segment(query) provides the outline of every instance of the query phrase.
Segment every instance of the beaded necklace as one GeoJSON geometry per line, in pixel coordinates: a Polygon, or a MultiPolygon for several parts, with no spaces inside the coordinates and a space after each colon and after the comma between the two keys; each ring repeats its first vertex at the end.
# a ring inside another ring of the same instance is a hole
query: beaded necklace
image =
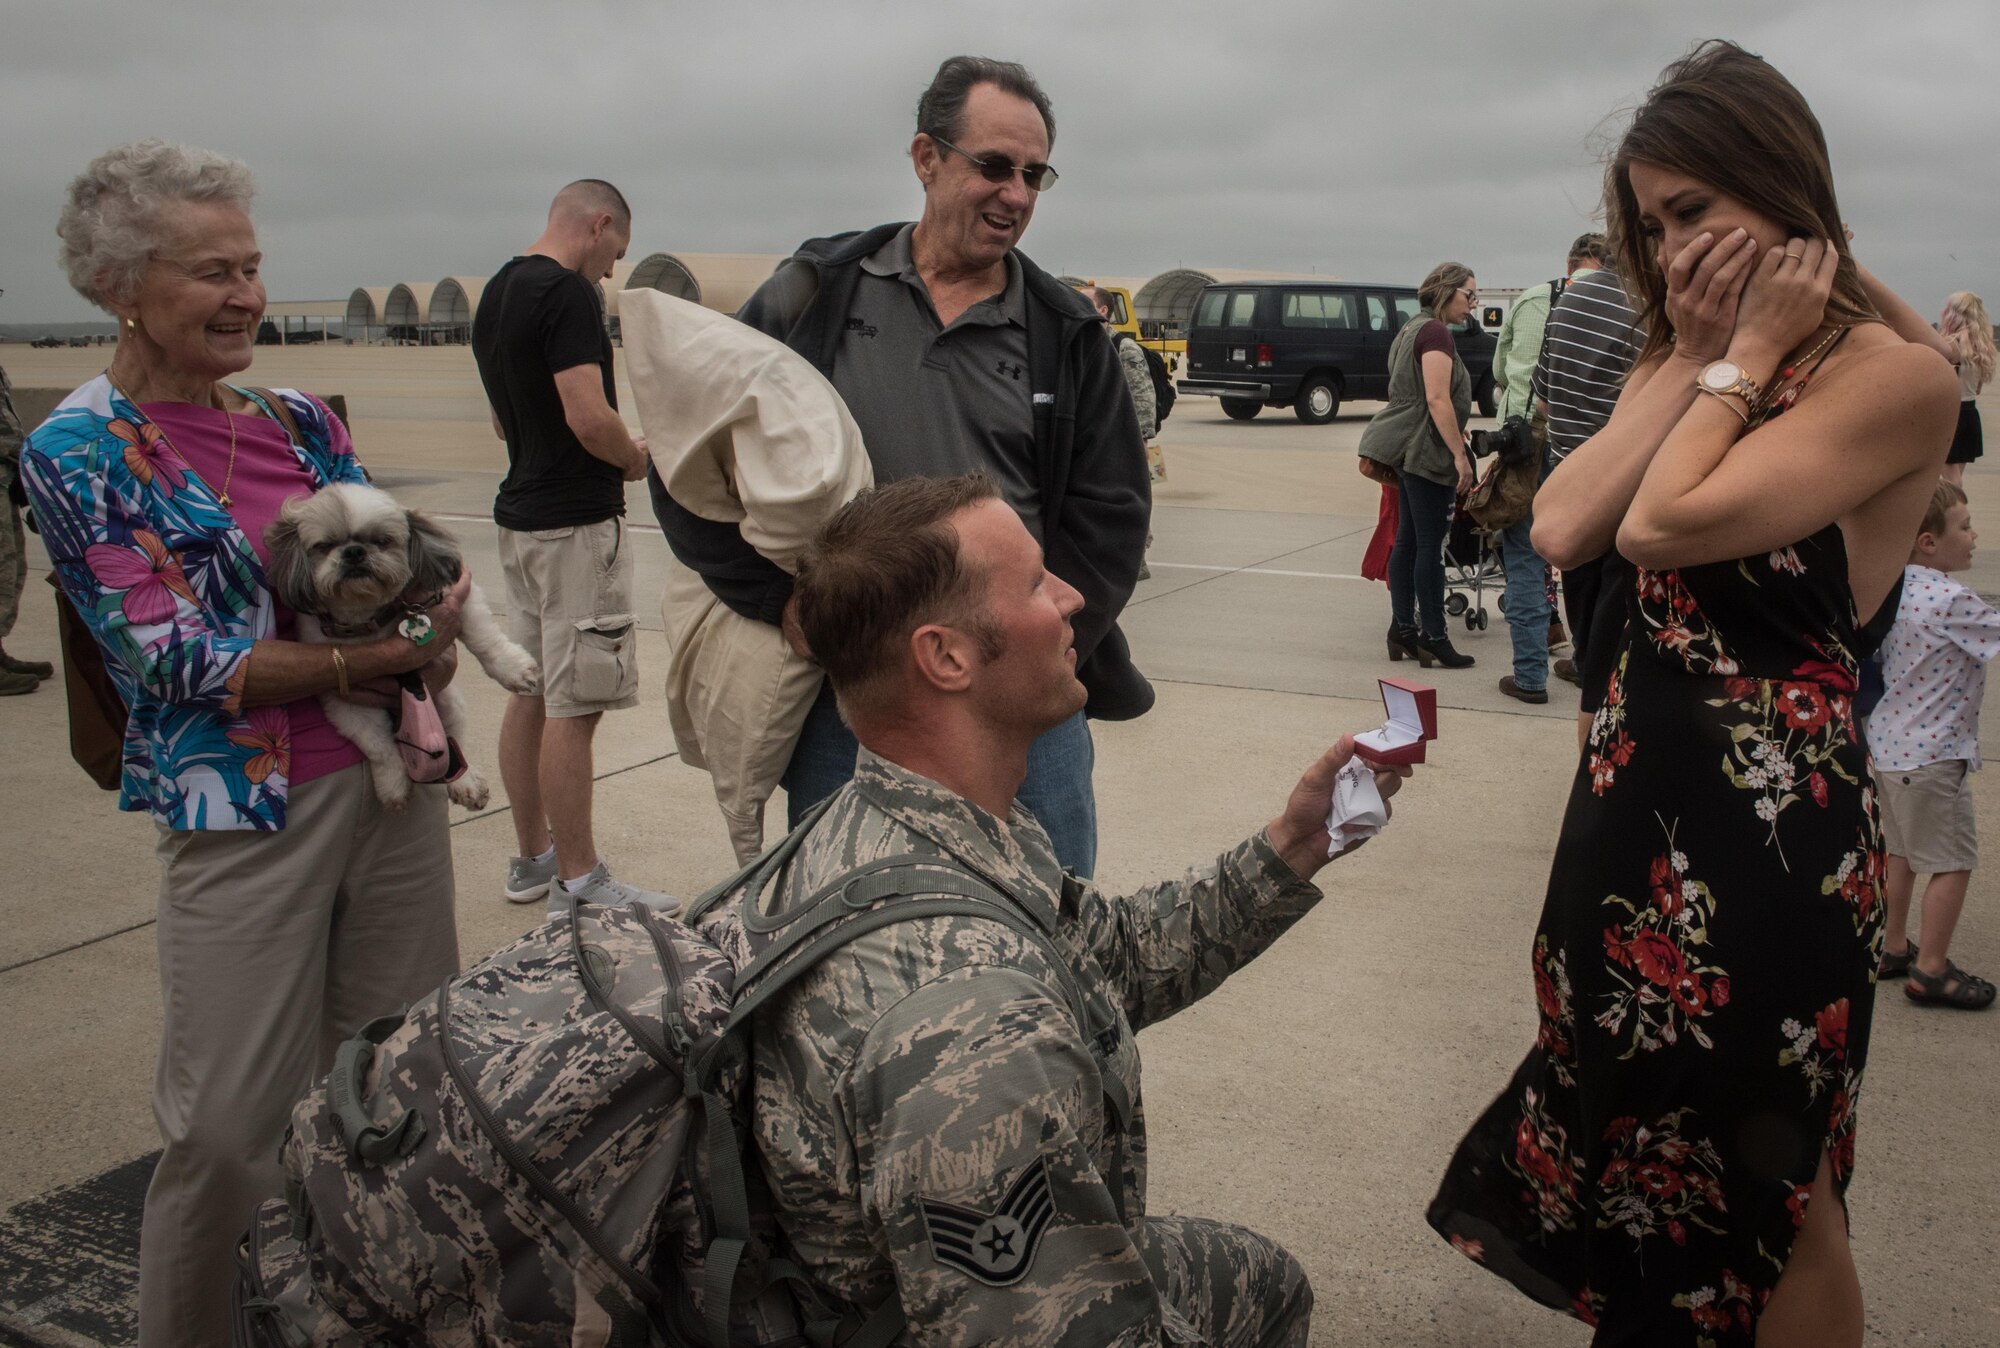
{"type": "Polygon", "coordinates": [[[1850,330],[1848,325],[1835,326],[1821,342],[1805,355],[1782,366],[1771,392],[1753,411],[1748,423],[1750,427],[1756,427],[1787,410],[1796,403],[1825,359],[1835,350],[1850,330]],[[1786,382],[1797,375],[1797,382],[1786,387],[1786,382]],[[1798,373],[1805,366],[1803,374],[1798,373]]]}

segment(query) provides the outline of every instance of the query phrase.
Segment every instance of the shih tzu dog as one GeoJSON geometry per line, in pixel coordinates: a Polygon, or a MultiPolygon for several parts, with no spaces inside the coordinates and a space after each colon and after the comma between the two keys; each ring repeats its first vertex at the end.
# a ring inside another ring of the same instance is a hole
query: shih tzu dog
{"type": "MultiPolygon", "coordinates": [[[[456,581],[462,566],[460,550],[450,534],[418,512],[404,510],[387,493],[370,486],[336,484],[289,502],[265,534],[271,556],[270,579],[277,598],[297,612],[299,640],[315,644],[350,644],[375,640],[395,629],[416,640],[430,631],[421,609],[456,581]]],[[[391,712],[360,706],[329,692],[320,700],[332,725],[360,748],[370,765],[377,797],[392,810],[407,805],[412,784],[391,712]]],[[[462,611],[460,638],[488,675],[512,692],[531,696],[541,689],[537,660],[505,634],[475,582],[462,611]]],[[[436,713],[452,750],[464,741],[464,702],[454,685],[435,694],[436,713]]],[[[447,789],[451,801],[477,811],[488,804],[489,787],[468,763],[447,789]]],[[[405,703],[424,698],[421,688],[406,693],[405,703]]]]}

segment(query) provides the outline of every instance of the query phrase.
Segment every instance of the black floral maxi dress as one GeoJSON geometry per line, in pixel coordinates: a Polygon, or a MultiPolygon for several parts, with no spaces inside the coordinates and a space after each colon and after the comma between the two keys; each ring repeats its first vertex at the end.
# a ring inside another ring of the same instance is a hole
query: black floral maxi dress
{"type": "Polygon", "coordinates": [[[1864,1068],[1882,921],[1882,849],[1869,769],[1851,711],[1860,648],[1841,532],[1834,525],[1789,548],[1735,562],[1638,574],[1625,641],[1571,793],[1532,955],[1540,1032],[1515,1077],[1460,1144],[1427,1217],[1455,1247],[1542,1301],[1599,1326],[1595,1344],[1751,1345],[1755,1319],[1785,1266],[1823,1150],[1843,1194],[1852,1174],[1856,1101],[1864,1068]]]}

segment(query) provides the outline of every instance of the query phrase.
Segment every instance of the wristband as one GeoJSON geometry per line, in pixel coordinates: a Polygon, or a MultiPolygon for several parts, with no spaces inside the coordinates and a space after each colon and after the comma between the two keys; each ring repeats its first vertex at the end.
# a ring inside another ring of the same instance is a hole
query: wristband
{"type": "Polygon", "coordinates": [[[1730,400],[1733,395],[1733,390],[1717,390],[1698,384],[1697,391],[1716,398],[1732,411],[1737,414],[1745,426],[1749,426],[1750,416],[1748,410],[1739,408],[1730,400]]]}
{"type": "Polygon", "coordinates": [[[347,697],[350,692],[348,667],[343,654],[338,646],[330,646],[330,650],[337,680],[337,691],[340,696],[347,697]]]}

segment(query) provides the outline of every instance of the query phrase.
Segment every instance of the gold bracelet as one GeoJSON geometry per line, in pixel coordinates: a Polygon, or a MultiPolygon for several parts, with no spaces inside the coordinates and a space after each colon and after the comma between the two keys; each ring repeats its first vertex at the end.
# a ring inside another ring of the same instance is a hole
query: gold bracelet
{"type": "Polygon", "coordinates": [[[1711,389],[1697,385],[1697,391],[1714,397],[1722,401],[1726,407],[1737,414],[1747,428],[1750,421],[1749,411],[1739,408],[1726,400],[1732,395],[1726,391],[1711,389]]]}
{"type": "Polygon", "coordinates": [[[337,679],[337,690],[340,696],[345,697],[350,693],[348,665],[339,646],[329,646],[337,679]]]}

